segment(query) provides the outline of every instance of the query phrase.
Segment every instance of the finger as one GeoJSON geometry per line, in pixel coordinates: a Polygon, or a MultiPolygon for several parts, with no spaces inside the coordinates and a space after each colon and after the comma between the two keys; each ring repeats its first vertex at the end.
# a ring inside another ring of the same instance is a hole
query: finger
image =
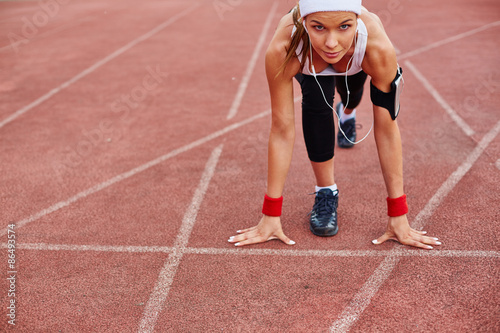
{"type": "Polygon", "coordinates": [[[426,236],[423,234],[413,229],[409,229],[411,230],[410,235],[411,238],[421,243],[433,245],[441,245],[441,243],[437,237],[432,237],[426,236]]]}
{"type": "Polygon", "coordinates": [[[247,239],[252,238],[258,235],[258,230],[256,229],[250,228],[249,231],[245,232],[238,235],[229,237],[228,242],[230,243],[234,243],[246,240],[247,239]]]}
{"type": "Polygon", "coordinates": [[[258,227],[256,226],[253,227],[241,230],[240,230],[235,231],[239,234],[245,233],[256,229],[258,227]]]}
{"type": "Polygon", "coordinates": [[[425,244],[416,240],[409,238],[401,240],[400,239],[400,243],[406,245],[429,250],[433,249],[433,247],[431,245],[425,244]]]}
{"type": "Polygon", "coordinates": [[[411,246],[419,248],[431,250],[434,247],[431,245],[441,245],[441,243],[436,238],[420,235],[422,234],[410,233],[408,236],[397,239],[396,240],[402,244],[411,246]]]}
{"type": "Polygon", "coordinates": [[[236,235],[238,236],[233,236],[229,237],[228,242],[231,243],[235,243],[241,241],[245,239],[243,236],[244,235],[236,235]]]}
{"type": "Polygon", "coordinates": [[[297,243],[287,237],[281,229],[276,235],[276,237],[286,244],[289,245],[294,245],[297,243]]]}
{"type": "Polygon", "coordinates": [[[442,244],[438,239],[439,238],[425,236],[421,236],[415,239],[421,243],[433,245],[438,245],[438,246],[442,244]]]}
{"type": "Polygon", "coordinates": [[[234,245],[237,247],[239,247],[252,244],[261,243],[265,242],[269,239],[266,239],[261,236],[255,236],[236,243],[234,245]]]}
{"type": "Polygon", "coordinates": [[[396,240],[395,236],[387,231],[382,235],[382,236],[377,239],[376,239],[371,242],[375,245],[379,245],[390,239],[395,240],[396,240]]]}
{"type": "Polygon", "coordinates": [[[425,231],[421,231],[413,229],[411,229],[411,231],[417,234],[421,235],[425,235],[428,233],[425,231]]]}

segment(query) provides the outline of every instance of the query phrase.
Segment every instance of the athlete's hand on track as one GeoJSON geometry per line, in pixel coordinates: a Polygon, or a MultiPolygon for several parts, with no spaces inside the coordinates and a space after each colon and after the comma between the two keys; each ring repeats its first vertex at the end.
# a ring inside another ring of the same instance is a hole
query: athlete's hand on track
{"type": "Polygon", "coordinates": [[[235,246],[242,246],[252,244],[265,242],[274,239],[278,239],[286,244],[294,246],[295,242],[291,240],[283,233],[281,224],[280,217],[273,217],[264,215],[257,226],[252,227],[247,229],[237,231],[238,235],[229,238],[228,242],[235,243],[235,246]]]}
{"type": "Polygon", "coordinates": [[[371,242],[376,245],[384,243],[385,241],[389,239],[397,241],[402,244],[421,248],[426,249],[433,249],[432,245],[441,245],[437,238],[425,236],[426,232],[424,231],[418,231],[411,228],[408,222],[406,214],[398,217],[390,217],[388,223],[386,232],[382,236],[377,239],[371,242]]]}

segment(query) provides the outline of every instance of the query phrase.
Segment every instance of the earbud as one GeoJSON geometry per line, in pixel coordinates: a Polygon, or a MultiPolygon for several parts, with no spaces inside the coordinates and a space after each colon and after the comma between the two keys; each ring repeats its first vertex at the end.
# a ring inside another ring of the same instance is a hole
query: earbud
{"type": "MultiPolygon", "coordinates": [[[[312,44],[310,38],[306,25],[305,18],[302,19],[302,24],[307,34],[308,34],[310,51],[310,62],[312,70],[313,77],[314,77],[319,87],[324,99],[325,103],[332,109],[333,113],[337,116],[338,122],[338,127],[339,131],[343,134],[347,141],[353,144],[357,144],[365,140],[371,132],[374,125],[374,121],[373,121],[370,129],[366,135],[360,140],[356,142],[351,141],[346,135],[341,128],[340,123],[340,115],[338,114],[333,106],[329,105],[323,90],[317,78],[317,74],[313,62],[312,44]]],[[[345,75],[345,80],[347,92],[347,101],[342,112],[345,112],[349,103],[350,92],[348,86],[347,78],[347,74],[350,68],[349,67],[353,59],[355,51],[350,59],[347,65],[345,75]]],[[[354,36],[354,44],[356,48],[357,34],[357,30],[354,36]]]]}
{"type": "MultiPolygon", "coordinates": [[[[332,110],[337,117],[338,123],[338,127],[339,131],[343,134],[347,141],[353,144],[358,144],[365,140],[372,131],[374,125],[374,121],[373,121],[370,129],[364,137],[358,141],[354,142],[349,139],[346,135],[342,129],[340,125],[340,115],[336,111],[334,107],[329,104],[327,100],[323,90],[317,78],[317,75],[313,64],[312,53],[312,44],[308,33],[310,48],[310,59],[311,67],[313,71],[313,75],[319,87],[325,102],[332,110]]],[[[345,73],[345,81],[347,92],[347,101],[342,112],[345,112],[349,103],[350,91],[348,87],[348,83],[347,79],[350,66],[354,56],[354,52],[347,65],[345,73]]],[[[357,34],[355,32],[354,39],[354,45],[356,45],[356,40],[357,34]]],[[[304,27],[305,27],[305,23],[303,20],[304,27]]],[[[307,28],[305,28],[306,32],[307,32],[307,28]]]]}
{"type": "Polygon", "coordinates": [[[316,78],[316,74],[317,76],[313,62],[312,55],[312,45],[309,34],[307,29],[306,24],[305,18],[303,18],[302,21],[302,25],[303,25],[305,30],[307,34],[309,39],[310,55],[310,62],[313,73],[312,73],[315,78],[316,78]]]}

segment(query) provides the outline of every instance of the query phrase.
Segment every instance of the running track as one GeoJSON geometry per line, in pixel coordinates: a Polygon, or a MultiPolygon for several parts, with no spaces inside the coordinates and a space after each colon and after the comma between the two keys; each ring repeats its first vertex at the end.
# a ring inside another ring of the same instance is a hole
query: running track
{"type": "MultiPolygon", "coordinates": [[[[246,248],[235,248],[225,240],[237,230],[257,223],[266,179],[266,144],[270,121],[269,99],[262,56],[280,17],[294,5],[294,1],[142,1],[58,1],[39,2],[0,2],[0,110],[1,232],[0,331],[25,332],[423,332],[500,332],[499,202],[500,166],[500,63],[499,59],[500,5],[494,0],[464,1],[372,1],[363,3],[380,16],[399,54],[399,62],[405,71],[403,110],[398,120],[403,136],[406,190],[411,206],[409,217],[412,225],[440,238],[444,245],[432,251],[410,249],[390,242],[376,247],[369,242],[384,231],[384,188],[372,137],[352,150],[336,150],[336,179],[340,189],[340,233],[333,238],[321,239],[309,233],[306,214],[311,208],[314,181],[301,137],[300,115],[297,111],[297,138],[291,170],[285,187],[284,230],[297,244],[292,248],[275,241],[246,248]],[[9,283],[8,224],[15,224],[15,285],[9,283]],[[15,326],[8,323],[10,301],[15,300],[15,326]],[[9,288],[15,288],[15,296],[9,296],[9,288]]],[[[365,97],[357,112],[362,134],[371,126],[370,100],[365,97]]],[[[300,90],[296,90],[296,109],[300,108],[300,90]]]]}

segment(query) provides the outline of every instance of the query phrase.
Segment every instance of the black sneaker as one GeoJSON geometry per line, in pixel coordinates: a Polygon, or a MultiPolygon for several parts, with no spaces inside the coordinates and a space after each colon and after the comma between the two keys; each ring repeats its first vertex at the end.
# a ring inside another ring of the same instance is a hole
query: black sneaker
{"type": "Polygon", "coordinates": [[[329,189],[322,189],[316,193],[315,202],[312,210],[310,214],[310,229],[312,233],[318,236],[324,236],[324,237],[336,235],[338,231],[337,218],[338,194],[338,190],[333,191],[329,189]]]}
{"type": "MultiPolygon", "coordinates": [[[[355,145],[351,142],[356,142],[356,127],[355,118],[353,118],[348,120],[343,123],[340,123],[340,127],[345,134],[345,138],[344,135],[339,129],[337,136],[338,146],[342,148],[350,148],[355,145]],[[346,138],[346,137],[350,140],[349,142],[346,138]]],[[[343,103],[338,103],[336,107],[336,111],[338,116],[340,117],[340,114],[343,108],[343,103]]]]}

